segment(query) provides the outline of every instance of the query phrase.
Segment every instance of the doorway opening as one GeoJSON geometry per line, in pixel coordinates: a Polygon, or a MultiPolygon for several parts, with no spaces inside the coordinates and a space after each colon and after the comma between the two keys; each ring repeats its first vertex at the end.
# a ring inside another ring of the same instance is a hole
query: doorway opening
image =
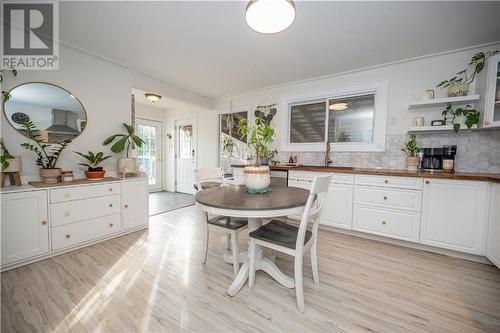
{"type": "Polygon", "coordinates": [[[141,118],[136,118],[136,134],[145,142],[138,150],[138,158],[139,170],[147,174],[150,192],[157,191],[161,191],[163,188],[163,172],[162,141],[163,134],[162,127],[162,123],[159,121],[141,118]]]}

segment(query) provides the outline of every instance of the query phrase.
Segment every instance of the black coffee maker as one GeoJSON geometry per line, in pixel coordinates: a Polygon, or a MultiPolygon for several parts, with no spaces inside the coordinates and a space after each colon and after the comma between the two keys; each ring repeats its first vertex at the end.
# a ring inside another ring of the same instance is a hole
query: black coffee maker
{"type": "Polygon", "coordinates": [[[424,148],[423,153],[420,158],[419,171],[440,172],[454,172],[455,159],[457,150],[456,144],[451,146],[444,146],[440,148],[424,148]]]}

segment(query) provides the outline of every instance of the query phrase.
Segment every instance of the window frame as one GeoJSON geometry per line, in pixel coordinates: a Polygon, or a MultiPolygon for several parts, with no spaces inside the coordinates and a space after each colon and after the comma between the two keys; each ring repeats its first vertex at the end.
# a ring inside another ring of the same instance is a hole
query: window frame
{"type": "Polygon", "coordinates": [[[388,81],[382,81],[370,84],[353,86],[346,88],[326,92],[316,95],[306,95],[286,98],[284,105],[287,106],[286,129],[283,133],[285,137],[281,138],[284,145],[283,150],[288,151],[324,151],[328,137],[328,129],[329,119],[328,104],[330,100],[365,95],[374,94],[374,100],[373,138],[371,142],[331,142],[330,151],[345,152],[381,152],[385,151],[388,102],[388,81]],[[325,141],[313,143],[291,143],[291,106],[319,102],[326,102],[325,113],[325,141]]]}

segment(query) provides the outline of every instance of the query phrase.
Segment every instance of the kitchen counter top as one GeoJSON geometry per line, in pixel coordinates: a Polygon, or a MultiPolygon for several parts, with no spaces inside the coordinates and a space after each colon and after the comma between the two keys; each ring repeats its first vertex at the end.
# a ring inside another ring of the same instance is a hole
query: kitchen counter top
{"type": "MultiPolygon", "coordinates": [[[[500,174],[486,173],[466,173],[462,172],[448,173],[437,173],[403,170],[399,169],[357,168],[350,169],[348,168],[324,167],[293,166],[283,165],[278,165],[274,166],[269,166],[271,170],[292,171],[326,172],[338,173],[357,174],[379,175],[388,176],[418,177],[425,178],[455,179],[460,180],[467,180],[488,181],[500,183],[500,174]]],[[[242,168],[247,165],[231,165],[235,168],[242,168]]]]}

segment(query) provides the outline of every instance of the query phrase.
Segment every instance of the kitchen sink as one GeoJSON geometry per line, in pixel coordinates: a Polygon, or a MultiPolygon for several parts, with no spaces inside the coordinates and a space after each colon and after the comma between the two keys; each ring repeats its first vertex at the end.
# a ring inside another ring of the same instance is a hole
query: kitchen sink
{"type": "Polygon", "coordinates": [[[332,166],[314,165],[301,165],[302,167],[313,168],[326,168],[334,170],[334,169],[341,170],[354,170],[354,167],[348,166],[332,166]]]}

